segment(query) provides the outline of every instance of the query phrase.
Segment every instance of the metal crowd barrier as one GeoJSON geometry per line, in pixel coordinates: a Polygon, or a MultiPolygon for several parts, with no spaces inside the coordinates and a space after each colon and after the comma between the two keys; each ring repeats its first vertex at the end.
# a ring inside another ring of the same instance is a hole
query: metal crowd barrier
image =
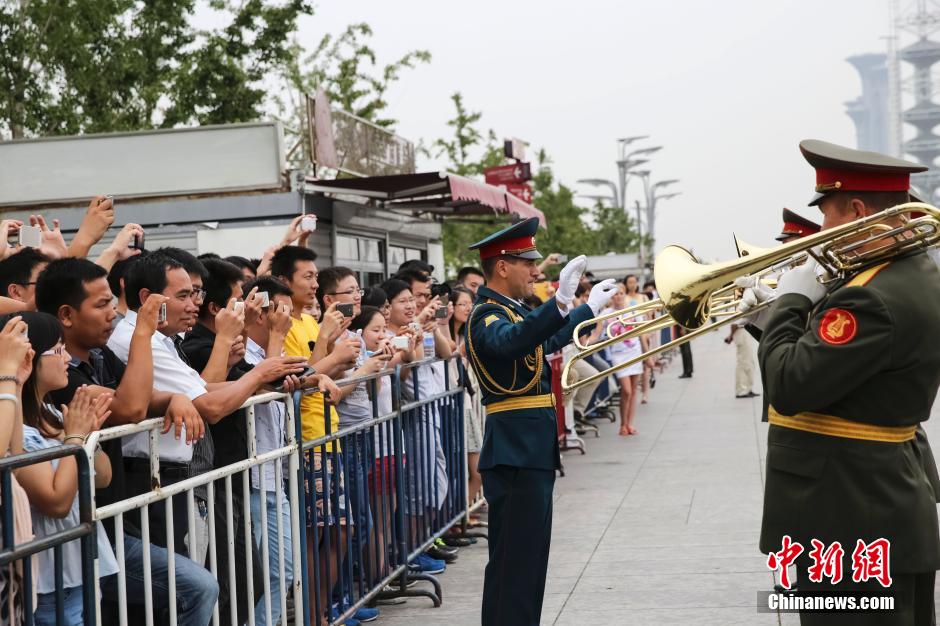
{"type": "MultiPolygon", "coordinates": [[[[425,359],[390,371],[336,382],[340,387],[365,383],[372,389],[373,419],[331,433],[329,419],[325,436],[302,444],[306,464],[328,469],[315,474],[329,500],[320,509],[311,505],[313,521],[302,533],[322,525],[332,532],[319,531],[309,550],[317,567],[310,568],[312,576],[303,580],[304,595],[311,599],[314,618],[331,610],[330,623],[340,623],[385,590],[390,583],[398,583],[393,595],[404,597],[427,597],[437,606],[441,604],[442,588],[433,576],[410,571],[407,566],[449,529],[463,523],[468,512],[465,438],[463,418],[464,387],[457,385],[452,373],[462,367],[459,360],[425,359]],[[392,411],[384,415],[378,414],[377,391],[385,379],[391,388],[392,411]],[[438,376],[442,391],[422,398],[419,389],[425,376],[438,376]],[[407,587],[410,580],[423,580],[432,583],[433,590],[407,587]],[[372,466],[371,476],[357,476],[358,471],[372,466]],[[344,498],[333,483],[342,481],[344,498]]],[[[307,488],[304,498],[312,496],[312,489],[307,488]]]]}
{"type": "Polygon", "coordinates": [[[426,597],[439,607],[443,593],[435,577],[409,570],[409,564],[451,528],[461,536],[483,536],[467,533],[467,517],[482,501],[468,502],[464,421],[464,388],[455,382],[462,365],[457,357],[450,361],[428,359],[369,376],[336,381],[342,387],[364,383],[371,389],[372,418],[332,433],[327,419],[325,436],[301,445],[300,394],[265,393],[245,401],[248,458],[171,484],[161,479],[158,438],[164,420],[157,418],[92,433],[83,449],[71,445],[0,460],[4,507],[2,565],[80,537],[83,543],[85,624],[102,624],[94,520],[114,519],[117,595],[103,600],[117,604],[117,623],[177,624],[177,563],[180,553],[206,568],[228,589],[228,611],[223,615],[217,601],[211,624],[238,624],[238,600],[249,606],[244,622],[254,626],[256,604],[268,625],[277,612],[281,622],[309,625],[328,612],[330,624],[340,623],[379,595],[426,597]],[[81,525],[76,529],[19,546],[12,546],[9,469],[70,454],[80,454],[81,525]],[[95,509],[93,481],[88,467],[98,443],[149,432],[150,490],[95,509]],[[273,471],[277,487],[287,482],[290,542],[281,523],[281,498],[277,498],[276,566],[272,575],[267,518],[267,497],[259,497],[261,532],[254,531],[251,513],[251,471],[257,468],[263,496],[264,476],[273,471]],[[258,455],[255,412],[257,406],[274,400],[286,404],[284,446],[258,455]],[[124,541],[127,515],[138,515],[143,551],[143,598],[128,598],[124,541]],[[167,552],[169,603],[167,612],[155,615],[150,546],[162,543],[167,552]],[[208,536],[203,553],[197,516],[202,517],[195,489],[205,487],[208,536]],[[184,546],[175,540],[174,507],[185,507],[186,539],[184,546]],[[379,414],[378,393],[382,384],[390,386],[392,410],[379,414]],[[165,536],[151,528],[151,508],[162,506],[165,536]],[[321,491],[330,496],[317,508],[312,485],[304,485],[306,478],[323,481],[321,491]],[[420,391],[428,376],[438,377],[439,392],[424,398],[420,391]],[[243,532],[245,549],[242,560],[236,557],[236,534],[243,532]],[[434,590],[408,586],[413,579],[430,582],[434,590]],[[218,505],[224,512],[224,527],[219,527],[214,513],[218,505]],[[236,507],[240,507],[242,529],[236,528],[236,507]],[[261,573],[260,589],[254,583],[259,560],[261,573]],[[312,518],[308,528],[305,510],[309,503],[312,518]],[[235,579],[243,572],[248,572],[242,586],[235,579]],[[344,495],[332,485],[343,483],[344,495]],[[276,582],[280,592],[271,593],[276,582]]]}
{"type": "MultiPolygon", "coordinates": [[[[56,608],[57,623],[64,623],[64,587],[62,573],[62,546],[77,539],[81,541],[83,580],[83,613],[86,624],[94,624],[96,617],[96,589],[93,565],[97,550],[95,526],[93,515],[93,483],[90,460],[81,447],[69,444],[0,458],[0,488],[2,492],[2,541],[0,545],[0,568],[6,569],[18,560],[22,565],[23,575],[22,597],[24,622],[28,626],[33,625],[32,574],[31,557],[50,548],[54,551],[56,608]],[[79,525],[17,545],[14,541],[14,511],[11,473],[14,469],[75,455],[78,471],[79,525]]],[[[10,592],[12,580],[6,579],[5,597],[0,598],[0,622],[13,624],[13,596],[10,592]]]]}

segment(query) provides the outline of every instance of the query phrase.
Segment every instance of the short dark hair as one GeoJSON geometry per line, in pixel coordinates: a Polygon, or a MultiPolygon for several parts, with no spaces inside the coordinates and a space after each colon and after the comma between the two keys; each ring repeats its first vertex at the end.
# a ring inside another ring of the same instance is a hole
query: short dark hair
{"type": "Polygon", "coordinates": [[[180,248],[174,247],[164,247],[157,250],[157,252],[161,252],[167,256],[176,260],[185,270],[189,275],[199,275],[204,282],[208,278],[208,273],[203,263],[195,256],[189,252],[180,248]]]}
{"type": "Polygon", "coordinates": [[[30,281],[31,275],[37,265],[50,262],[50,258],[35,248],[26,247],[0,262],[0,295],[6,296],[10,284],[27,285],[30,281]]]}
{"type": "Polygon", "coordinates": [[[322,314],[326,309],[323,299],[325,295],[332,295],[339,283],[343,280],[349,277],[355,277],[356,273],[348,267],[338,266],[331,266],[320,271],[317,277],[318,287],[316,297],[322,314]]]}
{"type": "Polygon", "coordinates": [[[270,298],[280,295],[291,297],[293,296],[293,292],[285,282],[278,278],[268,275],[262,275],[243,285],[243,293],[246,294],[256,287],[258,292],[267,292],[270,298]]]}
{"type": "Polygon", "coordinates": [[[211,259],[220,259],[222,258],[219,254],[211,252],[207,252],[197,255],[197,259],[201,261],[205,261],[211,259]]]}
{"type": "Polygon", "coordinates": [[[366,288],[361,301],[362,306],[372,306],[380,308],[389,301],[386,292],[380,287],[376,286],[372,287],[366,288]]]}
{"type": "Polygon", "coordinates": [[[125,277],[130,267],[141,258],[149,254],[150,250],[141,250],[140,254],[118,261],[112,266],[108,276],[108,281],[112,294],[116,297],[120,297],[123,292],[123,288],[121,284],[121,279],[125,277]]]}
{"type": "Polygon", "coordinates": [[[379,308],[372,306],[363,306],[359,315],[358,315],[351,320],[349,328],[352,331],[356,331],[365,328],[372,320],[377,315],[383,315],[379,308]]]}
{"type": "Polygon", "coordinates": [[[161,249],[142,258],[131,266],[125,277],[126,299],[128,308],[136,311],[142,305],[139,294],[141,289],[146,289],[153,293],[162,293],[167,285],[166,273],[170,270],[177,269],[185,269],[184,265],[175,258],[165,253],[161,249]]]}
{"type": "Polygon", "coordinates": [[[481,261],[481,265],[484,278],[489,279],[495,271],[496,264],[501,260],[511,263],[519,260],[518,258],[507,255],[498,255],[493,257],[489,257],[481,261]]]}
{"type": "Polygon", "coordinates": [[[401,273],[411,271],[418,271],[428,275],[432,274],[434,270],[434,266],[421,259],[412,259],[404,262],[399,266],[397,273],[401,273]]]}
{"type": "Polygon", "coordinates": [[[484,278],[486,278],[481,269],[473,266],[468,266],[461,268],[458,272],[456,281],[462,284],[469,275],[478,275],[484,278]]]}
{"type": "Polygon", "coordinates": [[[229,256],[224,259],[242,270],[250,270],[253,274],[257,272],[258,264],[253,262],[245,257],[235,255],[229,256]]]}
{"type": "Polygon", "coordinates": [[[394,277],[408,283],[410,289],[411,284],[415,282],[428,283],[432,281],[432,279],[429,275],[417,270],[411,269],[409,270],[401,271],[395,274],[394,277]]]}
{"type": "Polygon", "coordinates": [[[36,304],[39,311],[57,316],[59,308],[65,304],[78,310],[88,294],[85,285],[90,282],[107,276],[107,271],[102,267],[84,258],[75,258],[69,257],[50,262],[40,275],[36,287],[36,304]]]}
{"type": "Polygon", "coordinates": [[[385,293],[389,302],[390,302],[402,292],[406,290],[410,290],[410,283],[407,282],[398,278],[393,277],[382,283],[380,287],[385,293]]]}
{"type": "Polygon", "coordinates": [[[202,263],[207,271],[207,275],[203,283],[206,294],[200,307],[199,316],[203,317],[209,314],[209,304],[213,303],[224,309],[232,295],[232,285],[243,280],[242,272],[234,265],[218,258],[207,258],[202,263]]]}
{"type": "Polygon", "coordinates": [[[853,198],[857,198],[863,201],[865,205],[878,211],[881,211],[897,205],[906,203],[910,201],[910,197],[908,191],[838,191],[831,194],[835,197],[839,199],[843,206],[847,205],[853,198]]]}
{"type": "Polygon", "coordinates": [[[271,261],[271,274],[277,277],[281,277],[291,279],[296,269],[295,264],[299,261],[316,261],[317,255],[312,249],[299,246],[285,246],[276,252],[271,261]]]}

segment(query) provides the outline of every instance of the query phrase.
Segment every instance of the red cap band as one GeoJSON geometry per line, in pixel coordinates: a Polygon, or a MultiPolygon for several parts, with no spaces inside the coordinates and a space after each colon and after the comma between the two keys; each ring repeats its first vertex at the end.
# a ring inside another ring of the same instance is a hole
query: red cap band
{"type": "Polygon", "coordinates": [[[794,222],[785,222],[783,229],[782,234],[787,235],[799,235],[800,237],[819,232],[820,228],[818,227],[811,227],[805,224],[794,222]]]}
{"type": "Polygon", "coordinates": [[[893,172],[893,173],[817,168],[816,173],[817,192],[830,191],[907,191],[910,186],[910,172],[893,172]]]}
{"type": "Polygon", "coordinates": [[[529,251],[535,249],[535,239],[531,236],[526,236],[515,238],[499,240],[493,243],[483,246],[479,250],[481,259],[485,259],[506,254],[510,255],[529,251]]]}

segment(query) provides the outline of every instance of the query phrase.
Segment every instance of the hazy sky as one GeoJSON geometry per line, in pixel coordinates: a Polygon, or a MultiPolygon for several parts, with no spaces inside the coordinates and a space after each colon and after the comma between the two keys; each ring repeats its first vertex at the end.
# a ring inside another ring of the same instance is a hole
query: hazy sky
{"type": "MultiPolygon", "coordinates": [[[[814,175],[799,153],[798,142],[804,138],[818,138],[855,147],[855,133],[843,104],[861,94],[856,70],[844,60],[852,54],[884,51],[888,24],[888,0],[804,0],[514,1],[477,0],[470,2],[362,0],[355,2],[319,2],[315,16],[302,22],[301,37],[313,47],[324,32],[339,33],[348,23],[366,21],[375,29],[374,48],[385,62],[415,48],[425,48],[433,54],[433,63],[408,72],[389,94],[391,115],[400,121],[398,132],[409,139],[430,141],[447,133],[446,121],[453,115],[449,94],[459,90],[472,110],[483,111],[482,127],[494,129],[498,136],[517,136],[549,151],[558,179],[588,194],[596,191],[574,183],[584,177],[615,178],[616,137],[650,134],[649,145],[664,146],[649,164],[655,179],[679,178],[682,195],[658,205],[657,246],[678,242],[708,257],[728,258],[734,254],[731,232],[758,245],[769,245],[780,229],[780,209],[787,205],[816,220],[819,211],[805,206],[813,191],[814,175]]],[[[635,200],[642,183],[634,179],[627,193],[635,200]]],[[[439,169],[440,163],[422,162],[418,169],[439,169]]]]}

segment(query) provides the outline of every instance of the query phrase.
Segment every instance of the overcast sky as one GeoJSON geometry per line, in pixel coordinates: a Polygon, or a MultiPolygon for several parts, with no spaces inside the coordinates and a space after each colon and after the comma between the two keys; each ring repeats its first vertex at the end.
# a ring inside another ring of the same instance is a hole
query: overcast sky
{"type": "MultiPolygon", "coordinates": [[[[804,206],[813,192],[814,175],[797,150],[800,139],[817,138],[855,147],[855,132],[843,104],[861,94],[858,74],[844,59],[854,54],[885,51],[889,0],[779,0],[515,1],[477,0],[470,2],[360,0],[356,2],[319,1],[316,15],[302,23],[301,36],[312,47],[325,32],[338,33],[350,22],[367,21],[375,30],[374,49],[386,62],[414,48],[429,49],[433,62],[408,73],[389,94],[391,115],[400,121],[397,132],[410,139],[431,141],[448,133],[446,122],[454,113],[448,95],[459,90],[469,108],[483,112],[482,127],[494,129],[498,136],[517,136],[549,151],[558,179],[588,194],[594,190],[574,183],[584,177],[615,178],[616,137],[649,134],[649,145],[664,146],[650,163],[654,179],[679,178],[682,195],[659,204],[656,233],[657,249],[672,242],[692,247],[703,256],[725,259],[733,255],[732,232],[757,245],[770,245],[781,227],[780,210],[786,205],[817,221],[818,210],[804,206]]],[[[627,192],[635,200],[641,184],[635,178],[627,192]]],[[[436,169],[442,164],[424,161],[418,169],[436,169]]]]}

